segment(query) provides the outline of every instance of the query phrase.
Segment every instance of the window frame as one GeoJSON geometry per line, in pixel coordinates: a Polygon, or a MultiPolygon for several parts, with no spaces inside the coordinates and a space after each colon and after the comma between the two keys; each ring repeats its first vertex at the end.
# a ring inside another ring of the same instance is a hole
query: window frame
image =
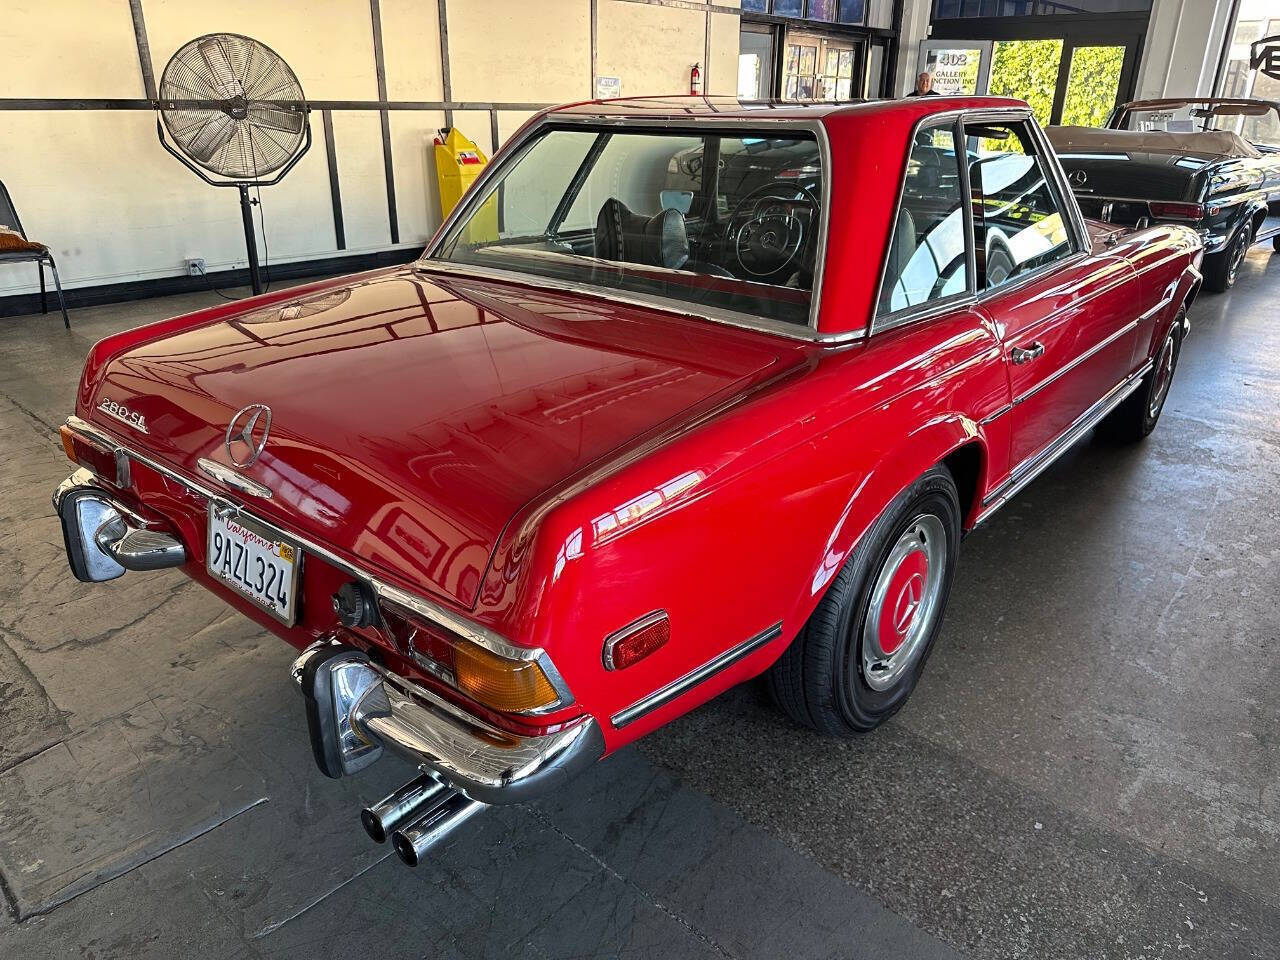
{"type": "Polygon", "coordinates": [[[976,265],[970,183],[967,163],[962,163],[957,152],[966,253],[966,290],[934,300],[929,300],[894,311],[881,312],[880,307],[899,216],[902,209],[912,150],[919,134],[932,129],[950,127],[957,147],[962,143],[962,120],[966,111],[948,111],[924,116],[911,128],[890,223],[891,227],[882,257],[869,331],[871,335],[953,310],[976,301],[976,265]]]}
{"type": "Polygon", "coordinates": [[[620,117],[605,115],[572,115],[550,112],[532,120],[517,137],[481,175],[442,224],[414,265],[418,269],[464,276],[486,277],[596,297],[686,316],[694,316],[731,326],[825,344],[841,343],[865,338],[866,329],[825,333],[818,330],[829,243],[833,170],[831,146],[826,127],[820,118],[712,117],[681,118],[668,116],[620,117]],[[650,131],[670,135],[686,132],[696,136],[711,130],[730,136],[766,132],[785,137],[789,131],[802,133],[815,139],[823,168],[818,246],[807,321],[805,325],[689,301],[579,282],[542,277],[511,270],[456,263],[439,257],[443,247],[454,236],[455,228],[470,218],[484,201],[491,182],[505,175],[543,136],[558,129],[617,134],[635,131],[650,131]]]}
{"type": "MultiPolygon", "coordinates": [[[[1047,174],[1046,183],[1063,216],[1069,250],[1061,256],[995,287],[977,290],[977,301],[983,302],[1029,283],[1051,271],[1083,257],[1089,251],[1088,232],[1078,205],[1068,187],[1061,165],[1046,136],[1030,110],[1014,115],[994,116],[985,111],[977,111],[963,119],[975,123],[1025,123],[1027,131],[1037,150],[1036,156],[1044,162],[1047,174]]],[[[970,240],[975,241],[971,226],[970,240]]],[[[974,279],[976,285],[977,277],[975,270],[974,279]]]]}
{"type": "MultiPolygon", "coordinates": [[[[894,232],[888,234],[882,255],[871,320],[866,330],[869,336],[976,304],[1018,288],[1085,255],[1090,248],[1087,228],[1079,209],[1068,189],[1063,170],[1044,133],[1029,108],[988,108],[945,111],[924,115],[912,126],[907,143],[912,145],[920,131],[952,124],[957,143],[965,143],[964,127],[966,123],[1005,123],[1024,122],[1040,157],[1044,158],[1048,167],[1050,188],[1059,206],[1066,214],[1064,220],[1071,249],[1068,254],[992,289],[978,291],[971,187],[967,162],[960,164],[965,211],[966,244],[969,278],[966,292],[891,312],[879,310],[880,299],[888,268],[894,232]],[[1072,197],[1069,203],[1063,200],[1068,196],[1072,197]]],[[[890,223],[895,226],[902,206],[910,160],[910,145],[905,152],[890,223]]]]}

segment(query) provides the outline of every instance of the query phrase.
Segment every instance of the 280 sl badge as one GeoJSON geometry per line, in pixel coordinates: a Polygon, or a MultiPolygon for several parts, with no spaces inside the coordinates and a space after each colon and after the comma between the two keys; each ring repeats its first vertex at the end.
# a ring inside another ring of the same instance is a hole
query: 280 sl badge
{"type": "Polygon", "coordinates": [[[123,405],[104,397],[99,404],[99,410],[143,433],[149,433],[143,415],[129,409],[123,405]]]}

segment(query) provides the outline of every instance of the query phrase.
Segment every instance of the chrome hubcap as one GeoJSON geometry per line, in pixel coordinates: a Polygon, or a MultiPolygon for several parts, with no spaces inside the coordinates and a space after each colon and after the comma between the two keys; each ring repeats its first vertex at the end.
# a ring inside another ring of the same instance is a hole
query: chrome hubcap
{"type": "Polygon", "coordinates": [[[1172,332],[1167,338],[1161,350],[1155,369],[1153,389],[1148,411],[1149,416],[1153,418],[1159,414],[1165,401],[1172,379],[1174,351],[1174,336],[1172,332]]]}
{"type": "Polygon", "coordinates": [[[861,640],[861,651],[864,681],[875,691],[890,689],[919,658],[937,615],[946,560],[946,534],[941,520],[932,514],[923,514],[912,521],[890,551],[875,581],[861,640]]]}
{"type": "Polygon", "coordinates": [[[1243,237],[1237,241],[1231,257],[1228,274],[1229,280],[1233,283],[1237,276],[1239,267],[1244,259],[1247,245],[1243,237]]]}

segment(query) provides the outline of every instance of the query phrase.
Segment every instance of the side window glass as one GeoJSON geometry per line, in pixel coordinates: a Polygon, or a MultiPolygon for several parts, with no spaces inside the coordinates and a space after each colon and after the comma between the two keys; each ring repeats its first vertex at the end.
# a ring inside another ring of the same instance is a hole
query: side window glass
{"type": "Polygon", "coordinates": [[[974,225],[974,243],[980,289],[993,289],[1039,267],[1069,255],[1072,250],[1064,213],[1051,183],[1050,173],[1025,121],[989,123],[966,123],[965,129],[974,225]]]}
{"type": "Polygon", "coordinates": [[[953,126],[949,124],[918,131],[910,150],[901,204],[896,215],[879,302],[879,314],[890,314],[968,291],[969,284],[960,160],[957,153],[953,126]]]}

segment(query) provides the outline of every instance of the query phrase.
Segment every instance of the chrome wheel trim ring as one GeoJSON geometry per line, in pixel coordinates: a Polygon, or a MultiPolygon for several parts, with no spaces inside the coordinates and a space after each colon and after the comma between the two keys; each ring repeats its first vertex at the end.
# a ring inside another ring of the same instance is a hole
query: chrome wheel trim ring
{"type": "Polygon", "coordinates": [[[940,600],[947,559],[946,531],[940,518],[932,514],[921,514],[912,520],[891,549],[877,574],[860,640],[863,679],[872,690],[882,692],[892,688],[919,659],[940,610],[940,600]],[[894,637],[896,645],[884,642],[885,636],[894,637]]]}
{"type": "Polygon", "coordinates": [[[1172,381],[1174,352],[1175,346],[1173,333],[1171,332],[1163,345],[1156,364],[1154,376],[1153,391],[1148,410],[1149,417],[1154,418],[1160,413],[1167,396],[1172,381]]]}
{"type": "Polygon", "coordinates": [[[1248,245],[1243,234],[1236,242],[1232,252],[1228,270],[1228,283],[1233,285],[1237,277],[1239,268],[1243,261],[1248,245]]]}

